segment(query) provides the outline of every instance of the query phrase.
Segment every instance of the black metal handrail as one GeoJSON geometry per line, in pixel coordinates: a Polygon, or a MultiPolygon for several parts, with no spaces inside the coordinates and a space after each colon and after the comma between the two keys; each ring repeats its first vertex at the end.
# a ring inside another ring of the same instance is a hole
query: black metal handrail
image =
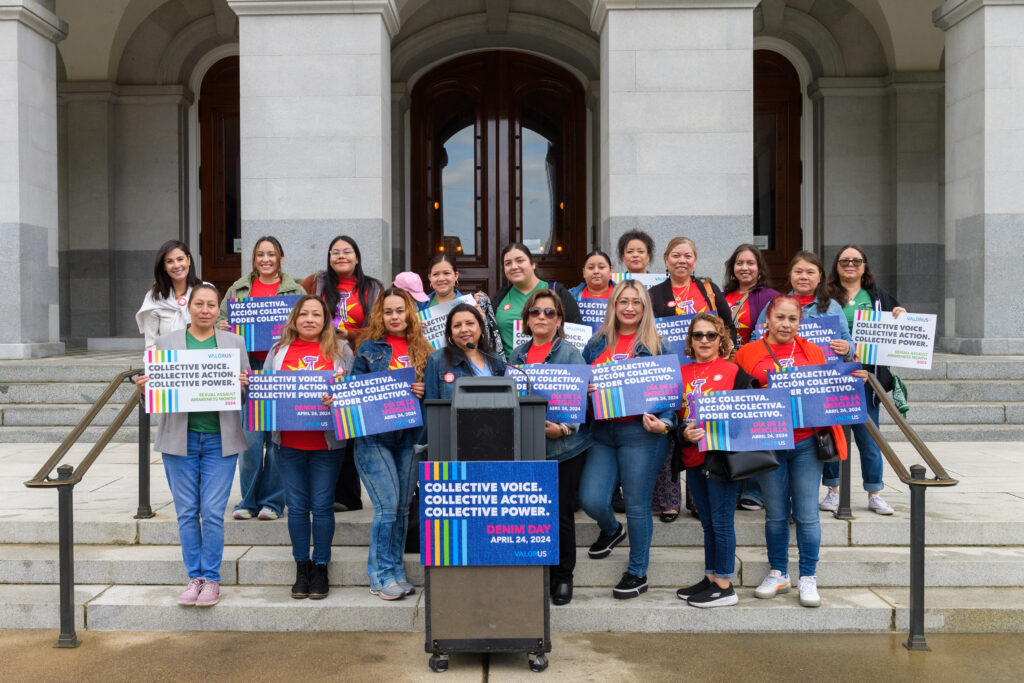
{"type": "Polygon", "coordinates": [[[80,644],[75,631],[74,614],[74,578],[73,489],[83,478],[99,455],[123,425],[133,410],[138,409],[139,473],[139,504],[135,519],[154,517],[150,502],[149,456],[150,452],[150,416],[146,411],[141,391],[136,387],[131,397],[76,468],[60,463],[111,399],[122,383],[142,373],[141,368],[122,372],[113,379],[88,411],[32,479],[24,483],[28,488],[56,488],[58,492],[58,525],[60,592],[60,635],[54,647],[73,648],[80,644]],[[56,467],[57,479],[50,477],[56,467]]]}
{"type": "MultiPolygon", "coordinates": [[[[895,423],[932,471],[934,478],[926,479],[926,470],[921,464],[914,464],[908,470],[873,421],[869,419],[866,424],[869,433],[901,482],[910,487],[911,499],[910,569],[910,625],[908,639],[903,645],[909,650],[929,650],[924,636],[925,590],[925,493],[928,487],[946,487],[958,484],[958,480],[951,478],[932,452],[904,418],[875,375],[868,371],[866,380],[895,423]]],[[[842,461],[840,469],[840,502],[834,517],[849,520],[853,518],[850,508],[850,490],[851,482],[850,457],[842,461]]]]}

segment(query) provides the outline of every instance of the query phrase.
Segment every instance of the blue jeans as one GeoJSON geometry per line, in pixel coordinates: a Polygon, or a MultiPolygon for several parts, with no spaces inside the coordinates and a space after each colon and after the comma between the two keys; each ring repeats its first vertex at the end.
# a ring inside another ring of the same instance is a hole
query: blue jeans
{"type": "Polygon", "coordinates": [[[580,486],[580,502],[586,513],[595,520],[603,533],[613,535],[619,526],[610,502],[617,483],[621,481],[626,512],[627,528],[630,544],[628,573],[642,577],[646,575],[653,532],[651,501],[656,478],[668,451],[668,437],[647,432],[640,418],[626,422],[594,421],[592,428],[593,442],[583,469],[580,486]]]}
{"type": "Polygon", "coordinates": [[[355,440],[354,453],[355,465],[374,507],[374,514],[370,534],[367,571],[372,589],[378,590],[393,583],[406,580],[403,559],[410,504],[416,483],[416,457],[412,450],[420,428],[413,428],[363,437],[355,440]]]}
{"type": "Polygon", "coordinates": [[[759,482],[757,477],[750,477],[739,482],[738,495],[739,499],[745,499],[750,500],[759,504],[764,505],[763,498],[759,482]]]}
{"type": "Polygon", "coordinates": [[[288,508],[287,523],[295,562],[309,561],[311,537],[313,546],[312,561],[317,564],[327,564],[331,557],[331,546],[335,530],[334,501],[334,488],[344,455],[344,450],[303,450],[282,446],[278,450],[279,469],[285,486],[286,503],[288,508]]]}
{"type": "MultiPolygon", "coordinates": [[[[864,424],[852,425],[852,430],[860,458],[863,486],[864,490],[870,493],[881,491],[883,487],[883,459],[880,450],[864,424]]],[[[824,463],[822,482],[823,486],[838,487],[840,482],[840,463],[836,462],[824,463]]],[[[874,393],[870,386],[865,386],[868,416],[877,426],[879,417],[879,405],[874,404],[874,393]]]]}
{"type": "Polygon", "coordinates": [[[177,517],[183,560],[190,579],[197,578],[219,582],[224,543],[224,518],[235,471],[237,455],[222,456],[221,435],[188,431],[187,436],[187,455],[181,456],[163,453],[163,462],[177,517]]]}
{"type": "MultiPolygon", "coordinates": [[[[284,510],[284,487],[276,462],[277,446],[272,442],[272,432],[244,430],[244,434],[248,449],[239,454],[238,469],[241,498],[234,511],[245,509],[256,515],[262,507],[268,507],[280,515],[284,510]]],[[[264,362],[250,354],[249,358],[251,370],[261,370],[264,362]]],[[[243,428],[246,423],[246,410],[243,405],[241,413],[243,428]]]]}
{"type": "Polygon", "coordinates": [[[791,509],[796,526],[800,576],[815,576],[820,546],[821,532],[818,504],[819,483],[823,464],[816,456],[816,439],[808,438],[797,442],[795,450],[775,451],[780,464],[776,470],[759,475],[759,481],[764,498],[765,512],[765,532],[768,557],[771,569],[788,574],[789,533],[789,518],[791,509]]]}
{"type": "Polygon", "coordinates": [[[686,467],[687,484],[699,514],[704,533],[705,573],[723,579],[732,579],[735,575],[736,536],[734,526],[735,501],[740,482],[725,482],[706,476],[701,467],[686,467]]]}

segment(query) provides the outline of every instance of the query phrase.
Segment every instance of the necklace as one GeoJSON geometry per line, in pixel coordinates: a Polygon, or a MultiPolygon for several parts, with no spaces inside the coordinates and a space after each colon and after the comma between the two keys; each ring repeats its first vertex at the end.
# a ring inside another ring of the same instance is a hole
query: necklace
{"type": "Polygon", "coordinates": [[[791,351],[788,358],[779,361],[780,369],[789,371],[793,366],[793,362],[795,355],[795,351],[797,343],[795,339],[792,343],[791,351]]]}
{"type": "Polygon", "coordinates": [[[711,369],[714,364],[714,359],[705,363],[701,363],[697,362],[693,363],[694,366],[704,366],[705,370],[702,374],[698,375],[696,373],[696,367],[694,371],[695,376],[691,382],[690,381],[691,386],[695,385],[698,380],[705,380],[711,370],[711,369]]]}

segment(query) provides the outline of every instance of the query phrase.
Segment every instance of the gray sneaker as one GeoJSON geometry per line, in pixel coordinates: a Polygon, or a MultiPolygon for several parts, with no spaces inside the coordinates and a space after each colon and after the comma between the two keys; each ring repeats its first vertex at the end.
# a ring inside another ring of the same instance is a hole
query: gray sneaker
{"type": "Polygon", "coordinates": [[[405,596],[413,595],[415,592],[415,588],[412,584],[407,581],[398,581],[397,583],[399,587],[403,589],[405,596]]]}
{"type": "Polygon", "coordinates": [[[405,597],[405,592],[398,583],[392,583],[380,589],[372,589],[371,587],[370,593],[379,597],[384,600],[397,600],[405,597]]]}
{"type": "Polygon", "coordinates": [[[829,489],[826,495],[819,505],[819,509],[823,511],[837,512],[839,503],[839,494],[829,489]]]}

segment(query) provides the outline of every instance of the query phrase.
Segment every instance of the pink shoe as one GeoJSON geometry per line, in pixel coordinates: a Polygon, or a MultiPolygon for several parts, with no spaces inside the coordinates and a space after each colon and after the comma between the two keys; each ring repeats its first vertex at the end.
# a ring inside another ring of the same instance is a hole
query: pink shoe
{"type": "Polygon", "coordinates": [[[202,585],[201,590],[195,602],[196,607],[209,607],[218,603],[220,594],[219,582],[215,581],[205,581],[202,585]]]}
{"type": "Polygon", "coordinates": [[[181,593],[178,599],[178,605],[191,606],[195,605],[203,587],[204,583],[204,579],[196,577],[190,580],[184,592],[181,593]]]}

